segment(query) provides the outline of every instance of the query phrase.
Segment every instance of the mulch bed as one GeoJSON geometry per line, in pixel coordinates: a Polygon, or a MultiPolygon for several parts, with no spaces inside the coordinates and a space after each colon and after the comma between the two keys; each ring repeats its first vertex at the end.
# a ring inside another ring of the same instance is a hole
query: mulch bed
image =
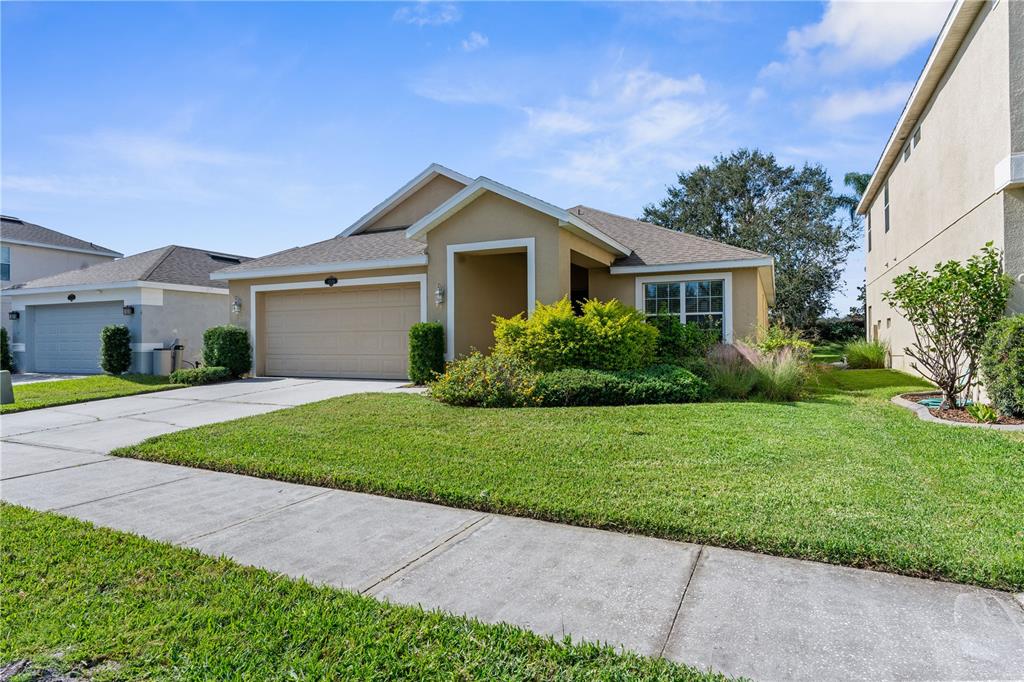
{"type": "MultiPolygon", "coordinates": [[[[935,417],[943,420],[956,422],[969,423],[980,423],[969,414],[966,410],[958,408],[944,410],[929,408],[929,412],[935,417]]],[[[941,397],[941,393],[909,393],[899,396],[904,399],[916,403],[922,398],[941,397]]],[[[999,415],[998,421],[992,423],[1003,425],[1020,425],[1024,424],[1024,419],[1016,418],[1003,415],[999,415]]]]}

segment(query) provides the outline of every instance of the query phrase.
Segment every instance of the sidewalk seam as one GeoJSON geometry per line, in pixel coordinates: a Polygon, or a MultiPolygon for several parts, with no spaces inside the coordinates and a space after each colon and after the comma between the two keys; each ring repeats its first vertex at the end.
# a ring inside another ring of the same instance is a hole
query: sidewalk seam
{"type": "Polygon", "coordinates": [[[701,544],[686,581],[678,604],[669,629],[665,639],[660,649],[658,656],[663,658],[669,642],[671,638],[681,611],[682,605],[703,554],[704,549],[706,545],[701,544]]]}
{"type": "MultiPolygon", "coordinates": [[[[44,443],[20,440],[16,437],[3,437],[0,441],[1,442],[32,446],[42,448],[59,450],[81,454],[95,454],[105,456],[109,455],[109,451],[104,452],[77,448],[73,448],[61,445],[56,445],[44,443]]],[[[31,435],[29,434],[18,434],[21,435],[31,435]]]]}
{"type": "Polygon", "coordinates": [[[405,571],[431,554],[452,543],[462,539],[471,534],[478,526],[492,518],[491,514],[483,514],[478,518],[465,524],[450,535],[424,551],[395,570],[372,583],[368,586],[357,590],[359,594],[368,595],[371,591],[381,586],[399,574],[405,571]]]}
{"type": "Polygon", "coordinates": [[[319,491],[309,496],[260,513],[236,522],[224,526],[216,529],[191,536],[187,536],[176,542],[182,544],[188,544],[231,528],[236,527],[266,516],[277,513],[296,505],[301,504],[336,491],[332,489],[328,489],[319,491]]]}
{"type": "Polygon", "coordinates": [[[193,474],[179,478],[133,489],[102,497],[62,507],[50,509],[53,512],[58,512],[93,503],[112,499],[121,496],[147,490],[197,477],[193,474]]]}
{"type": "Polygon", "coordinates": [[[84,462],[64,466],[60,466],[42,471],[36,471],[29,473],[4,478],[0,478],[3,482],[16,480],[21,478],[70,469],[73,468],[82,467],[104,462],[112,458],[104,455],[103,458],[88,462],[84,462]]]}

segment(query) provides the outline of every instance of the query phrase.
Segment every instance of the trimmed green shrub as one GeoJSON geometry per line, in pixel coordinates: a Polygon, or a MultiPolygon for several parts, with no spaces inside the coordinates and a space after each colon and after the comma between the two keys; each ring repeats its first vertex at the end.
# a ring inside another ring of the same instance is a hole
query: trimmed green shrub
{"type": "Polygon", "coordinates": [[[183,384],[192,386],[216,383],[231,379],[231,373],[227,368],[215,366],[204,366],[194,368],[182,369],[176,370],[169,375],[169,382],[175,384],[183,384]]]}
{"type": "Polygon", "coordinates": [[[252,351],[248,331],[242,327],[228,324],[208,328],[203,335],[203,360],[206,366],[226,368],[232,376],[237,378],[250,371],[252,364],[252,351]]]}
{"type": "Polygon", "coordinates": [[[444,372],[444,356],[445,348],[444,329],[440,322],[421,322],[413,324],[409,331],[409,376],[411,381],[416,384],[421,385],[433,380],[435,376],[444,372]]]}
{"type": "Polygon", "coordinates": [[[106,372],[113,375],[119,375],[125,373],[132,365],[131,334],[126,324],[104,326],[101,332],[100,366],[106,372]]]}
{"type": "Polygon", "coordinates": [[[865,321],[862,315],[837,318],[819,318],[809,329],[810,333],[818,340],[822,342],[849,342],[864,338],[866,333],[865,321]]]}
{"type": "Polygon", "coordinates": [[[1004,414],[1017,417],[1024,417],[1024,315],[1015,315],[998,320],[987,335],[982,349],[980,362],[983,384],[993,404],[998,411],[1004,414]]]}
{"type": "Polygon", "coordinates": [[[646,369],[615,372],[578,368],[559,370],[541,375],[537,382],[536,394],[541,405],[548,406],[596,406],[695,402],[705,399],[708,394],[708,385],[703,380],[688,370],[674,365],[657,365],[646,369]]]}
{"type": "Polygon", "coordinates": [[[575,315],[570,300],[566,297],[550,305],[538,303],[532,315],[527,319],[521,314],[508,318],[494,317],[495,351],[520,358],[538,371],[551,371],[570,368],[588,368],[610,370],[623,370],[643,367],[651,361],[655,353],[657,330],[647,324],[641,313],[614,300],[604,302],[589,300],[584,303],[580,315],[575,315]]]}
{"type": "Polygon", "coordinates": [[[11,352],[9,344],[8,333],[6,328],[0,327],[0,370],[14,371],[14,366],[11,352]]]}
{"type": "Polygon", "coordinates": [[[809,376],[809,370],[806,362],[799,353],[791,349],[785,349],[778,352],[764,355],[756,360],[754,365],[758,375],[756,390],[757,394],[769,401],[778,402],[786,402],[796,400],[803,395],[809,376]]]}
{"type": "Polygon", "coordinates": [[[677,315],[659,315],[646,319],[658,331],[655,355],[657,363],[682,364],[687,358],[703,358],[719,340],[719,330],[702,327],[693,323],[683,324],[677,315]]]}
{"type": "Polygon", "coordinates": [[[497,407],[524,407],[538,404],[536,395],[537,374],[527,362],[516,356],[498,352],[486,356],[474,350],[470,355],[449,363],[445,372],[429,385],[429,392],[432,397],[447,404],[459,406],[497,407]]]}
{"type": "Polygon", "coordinates": [[[844,349],[848,368],[853,369],[885,369],[889,347],[886,343],[878,341],[854,341],[847,344],[844,349]]]}

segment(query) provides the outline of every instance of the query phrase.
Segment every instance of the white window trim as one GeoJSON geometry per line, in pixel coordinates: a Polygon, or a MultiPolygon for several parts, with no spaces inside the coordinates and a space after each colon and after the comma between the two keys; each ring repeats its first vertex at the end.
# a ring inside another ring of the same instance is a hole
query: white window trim
{"type": "MultiPolygon", "coordinates": [[[[732,272],[711,272],[709,273],[699,273],[636,277],[635,300],[635,306],[641,313],[645,313],[645,303],[644,288],[646,284],[653,283],[698,281],[703,280],[723,280],[723,342],[728,343],[733,343],[732,288],[732,272]]],[[[680,321],[685,323],[685,292],[681,291],[681,302],[680,321]]]]}
{"type": "MultiPolygon", "coordinates": [[[[339,279],[333,287],[329,287],[323,280],[298,282],[251,285],[250,290],[249,310],[250,314],[250,338],[255,351],[258,335],[256,298],[258,293],[280,291],[312,289],[326,289],[342,287],[366,286],[407,283],[418,283],[420,291],[420,322],[427,322],[427,277],[425,273],[419,274],[339,279]]],[[[252,376],[257,376],[254,371],[252,376]]]]}
{"type": "Polygon", "coordinates": [[[455,273],[455,255],[459,253],[525,247],[527,258],[527,316],[533,315],[536,301],[536,287],[535,238],[510,239],[468,243],[452,244],[447,245],[446,274],[447,299],[446,306],[446,337],[447,341],[446,360],[454,360],[455,351],[455,306],[456,296],[455,273]]]}

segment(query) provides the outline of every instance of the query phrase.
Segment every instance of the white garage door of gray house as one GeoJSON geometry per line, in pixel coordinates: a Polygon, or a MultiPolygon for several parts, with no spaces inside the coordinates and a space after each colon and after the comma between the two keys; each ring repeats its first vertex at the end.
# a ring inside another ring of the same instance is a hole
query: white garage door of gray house
{"type": "Polygon", "coordinates": [[[406,379],[408,375],[408,329],[421,318],[419,283],[373,286],[341,287],[330,289],[266,292],[263,304],[263,347],[265,351],[265,374],[269,376],[289,376],[406,379]]]}
{"type": "Polygon", "coordinates": [[[34,348],[34,371],[85,374],[97,374],[102,372],[99,366],[100,334],[103,327],[110,324],[123,324],[122,303],[118,302],[82,303],[34,306],[32,344],[34,348]]]}

